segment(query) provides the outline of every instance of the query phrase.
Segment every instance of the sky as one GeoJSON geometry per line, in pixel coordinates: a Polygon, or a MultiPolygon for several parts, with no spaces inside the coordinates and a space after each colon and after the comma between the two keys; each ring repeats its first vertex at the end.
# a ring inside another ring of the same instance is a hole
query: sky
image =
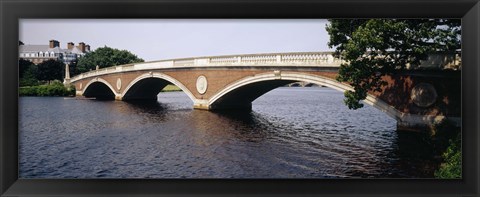
{"type": "Polygon", "coordinates": [[[146,61],[204,56],[228,55],[258,53],[294,52],[327,51],[334,51],[327,46],[329,37],[325,29],[327,21],[320,19],[193,19],[20,19],[19,39],[25,44],[48,44],[49,40],[59,40],[61,48],[67,48],[67,42],[73,42],[76,46],[80,41],[90,45],[92,50],[106,46],[129,51],[146,61]]]}

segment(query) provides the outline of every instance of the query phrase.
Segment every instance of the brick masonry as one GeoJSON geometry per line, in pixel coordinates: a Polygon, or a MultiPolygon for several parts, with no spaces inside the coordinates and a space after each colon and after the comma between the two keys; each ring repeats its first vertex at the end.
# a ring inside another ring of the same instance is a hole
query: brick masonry
{"type": "MultiPolygon", "coordinates": [[[[461,78],[460,71],[408,71],[389,76],[384,76],[383,79],[387,81],[387,85],[382,87],[380,92],[370,92],[370,94],[375,96],[389,105],[395,107],[398,111],[411,114],[426,115],[440,115],[460,117],[461,113],[461,78]],[[431,106],[425,107],[420,107],[414,104],[410,97],[411,91],[416,85],[421,83],[427,83],[433,85],[438,95],[437,99],[431,106]]],[[[74,82],[77,91],[84,91],[85,87],[89,82],[97,77],[106,81],[116,90],[116,94],[122,94],[127,86],[138,77],[150,72],[167,75],[175,79],[185,86],[192,94],[197,99],[203,99],[207,100],[229,85],[244,78],[262,74],[273,73],[273,68],[262,68],[232,68],[216,68],[174,69],[169,69],[127,72],[103,75],[87,78],[74,82]],[[196,87],[196,80],[201,75],[206,76],[208,83],[208,87],[206,91],[203,95],[197,92],[196,87]],[[117,90],[117,78],[121,78],[121,88],[117,90]]],[[[329,70],[323,71],[293,68],[294,69],[281,68],[282,72],[284,71],[315,75],[335,79],[337,72],[329,70]]]]}

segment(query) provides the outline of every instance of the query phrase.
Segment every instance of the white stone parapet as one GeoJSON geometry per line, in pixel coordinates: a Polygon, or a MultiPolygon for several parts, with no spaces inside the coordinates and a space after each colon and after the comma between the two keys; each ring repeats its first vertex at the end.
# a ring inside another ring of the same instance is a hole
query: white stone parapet
{"type": "Polygon", "coordinates": [[[285,66],[331,67],[339,67],[343,60],[333,57],[333,52],[298,52],[294,53],[277,53],[255,54],[232,55],[222,56],[199,57],[189,58],[173,59],[139,63],[114,66],[91,71],[80,74],[71,78],[71,83],[87,77],[130,71],[161,69],[171,68],[194,67],[208,67],[241,66],[270,66],[274,67],[285,66]]]}
{"type": "MultiPolygon", "coordinates": [[[[346,61],[334,57],[332,52],[295,52],[293,53],[276,53],[254,54],[232,55],[185,58],[154,61],[130,64],[114,66],[91,71],[77,75],[71,78],[70,82],[74,82],[84,78],[108,74],[133,71],[175,68],[198,67],[217,67],[240,66],[246,66],[251,67],[260,66],[283,67],[281,66],[316,67],[330,67],[337,68],[346,61]]],[[[435,57],[436,62],[433,64],[447,64],[449,63],[441,62],[443,59],[435,57]]],[[[432,64],[433,61],[426,61],[422,64],[432,64]]],[[[459,65],[459,61],[454,61],[454,64],[459,65]]],[[[460,59],[459,57],[454,59],[460,59]]]]}

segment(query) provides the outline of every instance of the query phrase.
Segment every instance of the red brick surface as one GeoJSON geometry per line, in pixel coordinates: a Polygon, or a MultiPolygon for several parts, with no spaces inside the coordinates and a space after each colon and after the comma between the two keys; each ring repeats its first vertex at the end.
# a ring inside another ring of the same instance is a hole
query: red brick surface
{"type": "MultiPolygon", "coordinates": [[[[402,112],[417,114],[460,116],[461,102],[461,87],[460,72],[449,72],[437,73],[425,72],[427,73],[413,75],[406,73],[383,77],[389,84],[383,87],[381,92],[369,92],[402,112]],[[431,106],[427,108],[417,107],[410,99],[411,89],[421,82],[429,83],[433,85],[437,91],[438,97],[437,101],[431,106]]],[[[272,73],[272,70],[258,69],[194,69],[192,70],[182,69],[176,70],[156,70],[152,71],[162,73],[176,79],[180,82],[198,99],[208,99],[227,86],[241,79],[263,73],[272,73]],[[202,95],[197,92],[196,87],[196,80],[201,75],[206,76],[208,83],[207,91],[202,95]]],[[[133,71],[135,72],[129,72],[99,76],[97,77],[103,79],[110,83],[117,93],[122,93],[129,84],[136,78],[151,71],[133,71]],[[122,82],[122,86],[120,90],[116,90],[116,83],[118,77],[122,82]]],[[[311,75],[317,75],[334,79],[337,75],[337,72],[305,71],[292,70],[291,72],[296,72],[305,73],[311,75]]],[[[83,83],[83,89],[91,79],[96,77],[91,77],[75,82],[76,89],[80,91],[80,83],[83,83]]]]}

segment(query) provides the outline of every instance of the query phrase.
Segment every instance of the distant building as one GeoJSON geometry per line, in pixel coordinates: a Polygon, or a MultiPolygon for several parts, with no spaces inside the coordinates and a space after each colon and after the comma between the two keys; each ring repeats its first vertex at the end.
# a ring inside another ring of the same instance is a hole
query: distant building
{"type": "Polygon", "coordinates": [[[19,41],[19,58],[31,61],[35,64],[38,64],[51,59],[62,61],[66,64],[69,64],[75,61],[80,57],[85,55],[86,53],[90,52],[90,46],[85,44],[84,42],[79,42],[78,46],[74,46],[74,43],[72,42],[67,43],[67,48],[65,49],[60,48],[60,43],[56,40],[50,40],[48,45],[26,45],[19,41]]]}

